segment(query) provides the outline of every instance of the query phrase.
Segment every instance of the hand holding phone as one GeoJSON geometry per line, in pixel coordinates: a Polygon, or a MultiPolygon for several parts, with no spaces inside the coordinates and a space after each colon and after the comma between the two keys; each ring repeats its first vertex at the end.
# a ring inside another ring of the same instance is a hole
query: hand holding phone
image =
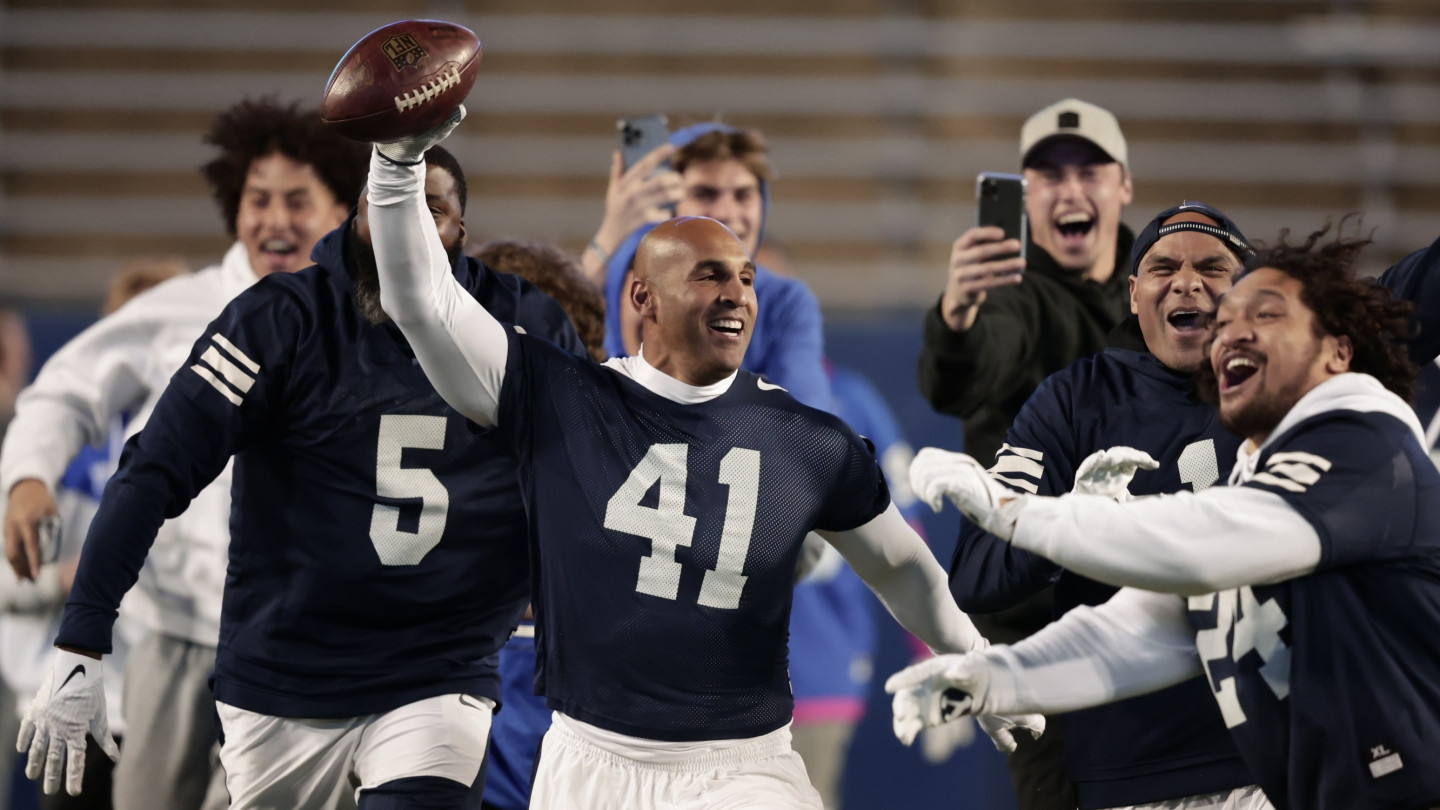
{"type": "Polygon", "coordinates": [[[989,290],[1022,283],[1029,226],[1024,205],[1025,180],[1021,176],[982,172],[977,178],[978,225],[963,234],[953,245],[946,287],[941,300],[941,314],[947,326],[953,331],[963,331],[972,327],[989,290]]]}
{"type": "MultiPolygon", "coordinates": [[[[669,134],[667,117],[661,113],[637,118],[623,118],[617,121],[622,159],[622,170],[628,170],[657,149],[668,144],[669,134]]],[[[669,164],[667,159],[662,166],[668,170],[669,164]]]]}
{"type": "Polygon", "coordinates": [[[983,227],[990,226],[1002,228],[1005,240],[1018,240],[1020,245],[1019,259],[1025,259],[1028,240],[1028,219],[1025,207],[1026,181],[1023,175],[984,172],[977,175],[976,192],[978,209],[977,226],[983,227]]]}
{"type": "Polygon", "coordinates": [[[665,115],[653,115],[635,119],[622,119],[617,122],[620,149],[613,155],[606,195],[605,216],[582,260],[586,263],[587,271],[597,275],[609,261],[610,254],[632,233],[643,224],[671,219],[684,192],[680,178],[670,167],[669,160],[675,149],[669,144],[665,115]]]}

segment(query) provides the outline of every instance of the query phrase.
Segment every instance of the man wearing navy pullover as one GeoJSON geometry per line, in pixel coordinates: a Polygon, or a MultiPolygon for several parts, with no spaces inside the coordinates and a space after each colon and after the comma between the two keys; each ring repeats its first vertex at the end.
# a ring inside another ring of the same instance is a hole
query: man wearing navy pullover
{"type": "MultiPolygon", "coordinates": [[[[1229,289],[1250,250],[1238,228],[1219,211],[1199,203],[1186,203],[1158,214],[1137,239],[1131,259],[1131,309],[1134,316],[1117,327],[1105,352],[1079,361],[1044,381],[1016,418],[991,474],[1015,490],[1042,495],[1064,495],[1077,479],[1092,477],[1084,459],[1116,446],[1138,448],[1159,461],[1158,469],[1139,469],[1127,492],[1136,496],[1203,490],[1219,482],[1242,441],[1220,426],[1216,410],[1199,399],[1191,375],[1205,359],[1203,344],[1208,319],[1219,296],[1229,289]]],[[[1071,714],[1065,725],[1068,772],[1083,810],[1132,806],[1206,808],[1268,807],[1240,757],[1202,677],[1157,692],[1071,714]]],[[[966,523],[952,564],[951,588],[963,610],[981,612],[1005,608],[1054,583],[1057,617],[1080,605],[1099,605],[1117,590],[1064,569],[966,523]]],[[[1381,278],[1398,296],[1416,299],[1422,335],[1412,345],[1412,356],[1433,355],[1438,337],[1434,303],[1440,303],[1440,274],[1429,271],[1440,259],[1440,242],[1407,258],[1381,278]]]]}

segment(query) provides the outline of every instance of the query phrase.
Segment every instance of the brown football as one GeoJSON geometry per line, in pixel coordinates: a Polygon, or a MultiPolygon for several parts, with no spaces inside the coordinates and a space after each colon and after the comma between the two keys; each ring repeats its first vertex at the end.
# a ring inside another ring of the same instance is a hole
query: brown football
{"type": "Polygon", "coordinates": [[[386,142],[417,136],[439,125],[464,102],[475,81],[482,58],[481,43],[472,31],[454,23],[431,20],[404,20],[374,30],[352,46],[335,67],[327,83],[320,108],[321,119],[341,135],[365,142],[386,142]]]}

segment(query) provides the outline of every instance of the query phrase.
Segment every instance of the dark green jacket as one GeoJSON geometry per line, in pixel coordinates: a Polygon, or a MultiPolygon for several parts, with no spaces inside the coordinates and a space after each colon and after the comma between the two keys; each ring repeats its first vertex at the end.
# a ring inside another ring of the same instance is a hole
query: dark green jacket
{"type": "Polygon", "coordinates": [[[923,347],[917,364],[920,389],[935,410],[960,417],[965,428],[965,451],[987,465],[993,460],[1014,417],[1041,381],[1080,358],[1105,350],[1107,334],[1129,315],[1128,260],[1135,236],[1123,223],[1119,228],[1115,274],[1101,285],[1059,266],[1050,255],[1031,242],[1025,278],[1022,284],[990,290],[971,329],[961,332],[951,331],[942,319],[938,302],[926,315],[923,347]]]}

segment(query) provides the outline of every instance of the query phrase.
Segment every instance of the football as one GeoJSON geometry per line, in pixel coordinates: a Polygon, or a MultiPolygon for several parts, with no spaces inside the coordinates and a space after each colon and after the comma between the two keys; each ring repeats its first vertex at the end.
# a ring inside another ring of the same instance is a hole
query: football
{"type": "Polygon", "coordinates": [[[320,108],[321,120],[340,134],[359,141],[383,143],[420,135],[440,124],[463,103],[474,83],[482,57],[481,43],[471,30],[450,22],[430,20],[404,20],[376,29],[354,44],[335,67],[327,83],[320,108]]]}

